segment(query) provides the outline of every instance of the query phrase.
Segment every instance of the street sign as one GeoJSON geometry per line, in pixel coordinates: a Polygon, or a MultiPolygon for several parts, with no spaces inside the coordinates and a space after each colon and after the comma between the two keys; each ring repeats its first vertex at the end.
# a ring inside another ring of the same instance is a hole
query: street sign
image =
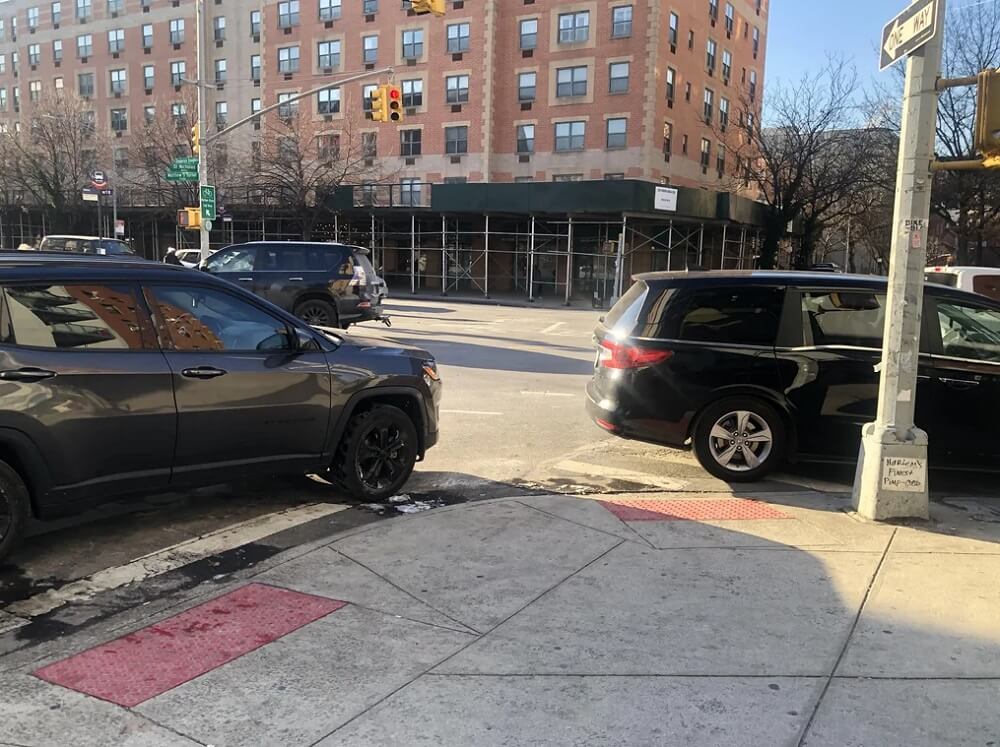
{"type": "Polygon", "coordinates": [[[197,171],[199,160],[197,157],[181,157],[175,159],[171,164],[170,169],[191,169],[197,171]]]}
{"type": "Polygon", "coordinates": [[[99,202],[100,198],[99,194],[96,190],[85,188],[82,192],[81,196],[83,201],[94,202],[99,202]]]}
{"type": "Polygon", "coordinates": [[[107,180],[103,171],[99,170],[95,170],[90,174],[90,179],[92,187],[99,190],[102,190],[107,187],[107,180]]]}
{"type": "Polygon", "coordinates": [[[186,167],[182,167],[176,168],[171,166],[166,173],[166,180],[169,182],[198,182],[198,174],[197,169],[190,169],[186,167]]]}
{"type": "Polygon", "coordinates": [[[934,37],[937,29],[937,15],[939,11],[939,0],[919,0],[898,15],[883,28],[881,43],[881,51],[880,70],[884,70],[899,60],[920,48],[934,37]]]}
{"type": "Polygon", "coordinates": [[[202,185],[200,189],[200,201],[202,217],[202,221],[210,221],[215,220],[217,216],[216,203],[216,190],[214,186],[202,185]]]}
{"type": "Polygon", "coordinates": [[[125,235],[125,221],[121,219],[115,220],[115,235],[125,235]]]}

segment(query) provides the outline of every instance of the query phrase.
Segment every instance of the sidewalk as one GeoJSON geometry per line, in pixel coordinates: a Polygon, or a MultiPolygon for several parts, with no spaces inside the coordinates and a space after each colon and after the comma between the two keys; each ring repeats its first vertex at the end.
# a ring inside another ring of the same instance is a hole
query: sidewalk
{"type": "Polygon", "coordinates": [[[516,308],[560,309],[588,311],[598,314],[607,312],[607,308],[598,307],[594,308],[591,302],[574,298],[568,306],[562,297],[549,295],[529,301],[526,296],[505,294],[486,296],[482,294],[452,293],[445,295],[423,291],[413,294],[408,291],[398,290],[392,290],[384,305],[388,312],[394,303],[405,303],[409,301],[417,301],[447,303],[455,303],[488,306],[516,308]]]}
{"type": "Polygon", "coordinates": [[[845,496],[806,491],[777,493],[672,493],[589,497],[533,496],[458,505],[386,521],[289,551],[245,572],[197,588],[170,609],[136,610],[113,623],[0,658],[0,743],[23,745],[351,745],[596,745],[871,745],[988,745],[1000,739],[1000,506],[987,504],[932,505],[932,522],[893,526],[868,524],[851,516],[845,496]]]}

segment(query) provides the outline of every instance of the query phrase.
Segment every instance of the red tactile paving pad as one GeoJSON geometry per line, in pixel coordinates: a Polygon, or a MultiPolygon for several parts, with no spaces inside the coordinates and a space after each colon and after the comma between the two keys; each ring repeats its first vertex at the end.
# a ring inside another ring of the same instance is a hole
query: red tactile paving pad
{"type": "Polygon", "coordinates": [[[261,584],[250,584],[153,625],[38,670],[34,674],[43,680],[127,707],[137,705],[286,635],[345,606],[345,602],[261,584]]]}
{"type": "Polygon", "coordinates": [[[746,520],[785,519],[792,518],[765,503],[744,499],[667,500],[626,500],[611,499],[602,501],[605,507],[623,521],[665,521],[688,520],[698,521],[719,520],[746,520]]]}

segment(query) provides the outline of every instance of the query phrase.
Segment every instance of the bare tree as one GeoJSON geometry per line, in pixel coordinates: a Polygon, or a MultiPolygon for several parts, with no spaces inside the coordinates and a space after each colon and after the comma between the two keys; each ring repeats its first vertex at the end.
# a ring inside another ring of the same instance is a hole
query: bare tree
{"type": "Polygon", "coordinates": [[[110,138],[98,132],[94,113],[87,101],[67,92],[55,92],[28,104],[28,126],[0,128],[0,157],[4,165],[4,177],[7,188],[24,194],[26,203],[38,205],[45,211],[48,224],[57,230],[72,230],[78,228],[85,218],[88,210],[80,192],[88,183],[91,172],[109,159],[110,138]]]}

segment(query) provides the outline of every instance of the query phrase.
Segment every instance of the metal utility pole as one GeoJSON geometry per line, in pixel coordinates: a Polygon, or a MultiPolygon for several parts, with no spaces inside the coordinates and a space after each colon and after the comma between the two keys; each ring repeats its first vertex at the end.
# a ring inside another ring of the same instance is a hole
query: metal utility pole
{"type": "Polygon", "coordinates": [[[931,193],[931,164],[934,157],[938,96],[936,88],[943,47],[945,0],[916,0],[883,31],[883,69],[908,54],[901,126],[884,337],[876,421],[864,427],[853,496],[855,509],[865,518],[878,520],[907,517],[928,518],[929,505],[927,482],[927,434],[913,425],[919,359],[923,287],[931,193]]]}
{"type": "MultiPolygon", "coordinates": [[[[205,85],[207,78],[205,67],[207,62],[206,57],[204,33],[205,13],[205,0],[196,0],[196,35],[197,57],[197,112],[199,136],[207,135],[206,116],[207,107],[205,85]]],[[[202,139],[198,149],[198,176],[199,188],[198,193],[200,200],[201,187],[208,184],[207,142],[202,139]]],[[[199,231],[200,237],[200,254],[202,261],[207,260],[210,254],[210,237],[211,221],[202,219],[199,231]]]]}

